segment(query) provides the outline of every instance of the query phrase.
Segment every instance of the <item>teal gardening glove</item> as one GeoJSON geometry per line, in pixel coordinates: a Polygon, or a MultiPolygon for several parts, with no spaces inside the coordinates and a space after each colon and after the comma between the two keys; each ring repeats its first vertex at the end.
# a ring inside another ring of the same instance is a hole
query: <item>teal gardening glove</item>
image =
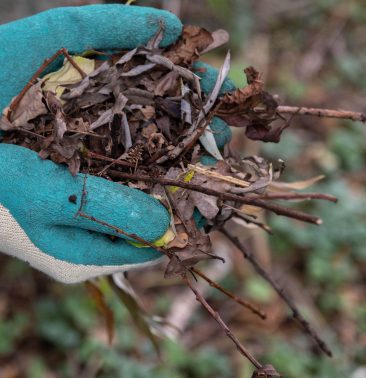
{"type": "MultiPolygon", "coordinates": [[[[42,160],[32,151],[16,145],[0,144],[0,251],[28,262],[33,267],[64,283],[76,283],[93,277],[147,265],[162,256],[151,248],[136,248],[122,238],[112,241],[104,234],[117,235],[112,229],[81,217],[74,218],[82,198],[84,175],[72,177],[66,167],[42,160]],[[76,197],[76,203],[68,199],[76,197]]],[[[172,44],[179,36],[182,28],[181,22],[173,14],[151,8],[116,5],[95,5],[93,6],[59,8],[44,12],[31,17],[0,26],[0,110],[4,108],[21,89],[43,62],[47,58],[63,47],[75,54],[91,48],[99,50],[130,49],[145,44],[156,32],[162,20],[165,26],[165,35],[161,46],[172,44]]],[[[87,201],[83,208],[84,212],[148,241],[158,240],[166,231],[170,222],[169,214],[160,202],[140,191],[90,175],[87,180],[87,201]]],[[[211,127],[217,134],[219,148],[228,141],[230,134],[225,124],[215,121],[211,127]]],[[[215,81],[217,72],[207,66],[207,74],[203,79],[203,86],[209,91],[215,81]]]]}

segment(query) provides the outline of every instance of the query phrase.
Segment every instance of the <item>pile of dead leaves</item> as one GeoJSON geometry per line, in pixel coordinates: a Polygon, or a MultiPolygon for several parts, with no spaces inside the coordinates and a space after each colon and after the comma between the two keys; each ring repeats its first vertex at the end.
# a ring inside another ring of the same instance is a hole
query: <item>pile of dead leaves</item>
{"type": "MultiPolygon", "coordinates": [[[[172,227],[165,247],[172,253],[180,252],[171,262],[177,263],[168,269],[169,274],[179,272],[203,259],[215,257],[211,251],[208,235],[196,226],[193,216],[205,218],[206,230],[222,227],[230,218],[240,219],[241,223],[249,223],[269,229],[256,221],[256,212],[252,208],[266,208],[279,214],[299,218],[295,212],[278,209],[263,199],[271,192],[278,191],[287,197],[289,188],[276,183],[284,166],[280,163],[276,169],[270,162],[258,156],[239,158],[227,149],[219,150],[210,126],[213,117],[219,117],[232,126],[244,127],[249,138],[266,142],[278,142],[287,122],[275,128],[270,125],[281,118],[276,112],[277,102],[270,94],[264,91],[260,74],[253,67],[245,68],[248,86],[222,94],[222,88],[230,68],[229,52],[218,74],[216,83],[210,94],[202,93],[199,79],[193,65],[200,55],[227,42],[229,36],[222,29],[212,33],[195,26],[186,26],[177,44],[164,49],[158,48],[165,32],[162,27],[147,45],[112,55],[88,51],[89,57],[70,57],[67,53],[63,67],[58,71],[33,80],[5,111],[0,121],[0,128],[4,131],[2,142],[20,145],[36,151],[41,158],[67,165],[72,175],[82,172],[88,175],[96,175],[137,188],[160,199],[172,214],[172,227]],[[209,154],[217,161],[210,166],[201,166],[200,160],[209,154]]],[[[305,214],[303,220],[317,223],[316,218],[305,214]]]]}

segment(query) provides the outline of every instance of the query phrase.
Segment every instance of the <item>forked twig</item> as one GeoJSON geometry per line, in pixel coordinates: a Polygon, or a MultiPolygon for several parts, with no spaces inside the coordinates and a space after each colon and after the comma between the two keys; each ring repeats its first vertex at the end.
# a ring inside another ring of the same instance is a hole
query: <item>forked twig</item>
{"type": "MultiPolygon", "coordinates": [[[[202,296],[194,287],[189,280],[186,275],[187,271],[191,271],[192,274],[196,273],[209,282],[211,286],[218,288],[219,284],[211,285],[212,281],[207,278],[204,274],[197,270],[193,268],[187,268],[182,275],[182,277],[187,285],[193,292],[196,296],[197,299],[209,313],[219,324],[224,330],[228,337],[233,341],[240,353],[248,359],[257,369],[261,369],[262,365],[250,354],[240,342],[233,334],[229,328],[225,323],[217,312],[212,309],[212,308],[202,296]]],[[[80,211],[76,214],[79,216],[97,223],[112,229],[118,233],[128,237],[135,240],[156,250],[171,258],[173,257],[173,253],[172,253],[145,240],[141,238],[135,234],[131,234],[126,232],[121,229],[106,222],[98,219],[94,217],[80,211]]],[[[225,293],[229,293],[226,290],[225,293]]]]}
{"type": "Polygon", "coordinates": [[[264,319],[268,318],[266,317],[268,316],[259,309],[249,302],[242,299],[238,297],[212,280],[199,270],[193,267],[190,270],[199,276],[207,282],[208,282],[210,286],[215,288],[244,307],[250,309],[253,313],[257,315],[264,320],[264,319]]]}
{"type": "Polygon", "coordinates": [[[65,57],[76,70],[78,71],[82,78],[85,78],[86,76],[85,72],[80,68],[69,54],[66,48],[62,48],[56,52],[53,56],[45,60],[41,67],[39,68],[19,94],[10,105],[6,116],[10,122],[11,115],[16,109],[23,98],[32,85],[34,85],[39,77],[49,65],[55,61],[59,56],[64,55],[65,57]]]}
{"type": "Polygon", "coordinates": [[[266,270],[264,270],[252,253],[248,251],[248,250],[238,238],[230,234],[225,228],[221,228],[220,230],[227,238],[232,243],[240,250],[243,255],[252,265],[258,274],[270,284],[280,297],[288,306],[291,309],[293,318],[298,321],[301,326],[305,332],[307,334],[314,340],[317,345],[324,353],[330,357],[332,357],[332,353],[325,341],[320,338],[316,332],[309,323],[303,316],[298,308],[292,301],[284,290],[284,289],[280,287],[266,270]]]}
{"type": "Polygon", "coordinates": [[[186,284],[196,296],[196,300],[201,303],[201,304],[210,315],[221,327],[225,332],[228,338],[230,338],[236,346],[239,352],[253,364],[257,369],[261,369],[262,366],[249,352],[233,334],[230,329],[222,319],[219,314],[213,309],[199,292],[192,284],[187,276],[184,276],[183,278],[186,284]]]}

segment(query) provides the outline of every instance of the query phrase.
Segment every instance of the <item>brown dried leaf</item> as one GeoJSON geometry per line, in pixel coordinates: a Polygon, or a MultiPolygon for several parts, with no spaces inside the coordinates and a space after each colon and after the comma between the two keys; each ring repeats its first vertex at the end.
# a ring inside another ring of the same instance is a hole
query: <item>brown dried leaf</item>
{"type": "Polygon", "coordinates": [[[160,355],[160,347],[156,335],[159,335],[158,329],[154,321],[147,312],[141,300],[123,273],[116,273],[109,277],[108,282],[125,308],[129,311],[132,319],[139,330],[150,340],[158,355],[160,355]]]}
{"type": "Polygon", "coordinates": [[[130,88],[126,90],[123,93],[128,99],[130,103],[134,104],[149,105],[154,105],[154,94],[148,91],[137,88],[130,88]]]}
{"type": "Polygon", "coordinates": [[[263,86],[264,84],[260,74],[253,67],[249,67],[244,70],[245,74],[246,72],[248,85],[243,88],[239,89],[235,89],[234,91],[228,92],[223,96],[222,101],[223,104],[234,104],[241,105],[245,103],[250,98],[261,93],[263,90],[263,86]]]}
{"type": "Polygon", "coordinates": [[[219,29],[211,33],[212,39],[213,37],[213,42],[203,50],[202,49],[201,54],[204,54],[217,48],[228,42],[230,38],[229,34],[226,30],[222,29],[219,29]]]}
{"type": "Polygon", "coordinates": [[[178,42],[164,54],[168,58],[175,64],[189,64],[198,59],[200,53],[206,49],[214,40],[210,32],[203,28],[196,26],[192,26],[188,25],[183,28],[182,35],[178,42]]]}
{"type": "Polygon", "coordinates": [[[154,90],[154,94],[157,96],[163,96],[167,95],[171,96],[175,96],[179,90],[179,75],[176,71],[173,71],[169,72],[156,82],[155,83],[154,90]]]}
{"type": "Polygon", "coordinates": [[[254,140],[259,140],[263,142],[279,143],[283,131],[289,127],[291,123],[285,123],[284,125],[274,128],[268,125],[260,123],[253,123],[247,126],[245,134],[249,139],[254,140]]]}
{"type": "Polygon", "coordinates": [[[133,68],[127,72],[122,73],[121,76],[124,77],[131,77],[140,75],[152,69],[157,64],[153,63],[146,63],[148,64],[139,65],[133,68]]]}
{"type": "Polygon", "coordinates": [[[54,115],[53,128],[53,133],[57,142],[61,141],[64,135],[67,130],[66,120],[64,115],[61,101],[59,100],[53,92],[46,92],[45,98],[49,111],[54,115]]]}
{"type": "MultiPolygon", "coordinates": [[[[186,221],[191,219],[195,208],[197,208],[206,219],[211,220],[216,217],[220,210],[218,206],[218,198],[214,196],[209,195],[196,191],[185,190],[180,188],[172,192],[171,196],[182,218],[186,221]]],[[[198,185],[204,188],[213,189],[224,193],[230,190],[231,184],[211,178],[196,172],[193,177],[189,182],[193,184],[198,185]]],[[[183,179],[186,175],[183,171],[177,168],[170,168],[165,177],[175,179],[183,179]]]]}
{"type": "Polygon", "coordinates": [[[174,118],[179,119],[181,118],[181,106],[180,101],[177,101],[166,98],[160,97],[156,97],[155,102],[156,106],[162,110],[170,116],[174,118]]]}
{"type": "Polygon", "coordinates": [[[168,140],[172,140],[171,129],[170,131],[171,126],[171,122],[169,117],[168,116],[164,116],[156,119],[156,123],[158,127],[164,135],[164,136],[168,138],[168,140]]]}
{"type": "Polygon", "coordinates": [[[192,267],[201,261],[210,259],[217,258],[216,256],[212,254],[212,248],[210,239],[208,235],[202,233],[196,229],[195,237],[189,239],[187,247],[183,249],[175,249],[175,253],[170,260],[167,266],[164,276],[166,278],[171,278],[186,273],[188,268],[192,267]]]}
{"type": "Polygon", "coordinates": [[[90,281],[88,281],[85,283],[88,291],[95,303],[98,309],[104,318],[106,323],[106,328],[108,337],[108,341],[111,346],[113,340],[114,334],[114,316],[113,312],[106,303],[105,298],[103,293],[97,285],[90,281]]]}
{"type": "MultiPolygon", "coordinates": [[[[41,81],[33,85],[26,93],[18,105],[15,111],[11,113],[10,124],[5,115],[3,115],[0,124],[0,128],[4,131],[19,127],[29,130],[33,130],[34,126],[30,121],[35,118],[41,115],[49,113],[48,111],[42,100],[43,100],[43,95],[41,87],[42,83],[41,81]]],[[[8,108],[4,109],[4,114],[8,114],[8,108]]]]}

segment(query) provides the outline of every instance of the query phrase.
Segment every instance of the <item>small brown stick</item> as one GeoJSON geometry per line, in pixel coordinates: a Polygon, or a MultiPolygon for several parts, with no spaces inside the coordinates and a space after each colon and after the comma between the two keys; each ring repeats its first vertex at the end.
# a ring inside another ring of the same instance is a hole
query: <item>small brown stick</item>
{"type": "MultiPolygon", "coordinates": [[[[110,162],[111,163],[125,167],[134,168],[136,164],[126,161],[117,159],[110,158],[102,155],[89,151],[87,152],[87,156],[93,159],[110,162]]],[[[148,168],[145,166],[139,165],[140,168],[148,168]]]]}
{"type": "Polygon", "coordinates": [[[256,197],[247,195],[245,197],[230,193],[224,193],[211,189],[177,180],[158,177],[153,177],[145,175],[138,175],[112,170],[108,170],[108,173],[115,178],[158,183],[165,186],[176,186],[210,195],[215,196],[222,200],[227,200],[236,201],[241,203],[255,206],[266,209],[280,215],[319,225],[323,222],[317,217],[292,209],[275,204],[269,203],[264,200],[258,199],[256,197]]]}
{"type": "Polygon", "coordinates": [[[268,317],[268,316],[259,309],[249,302],[242,299],[238,297],[226,289],[221,286],[217,283],[213,281],[202,272],[196,268],[192,267],[190,270],[196,274],[209,283],[210,286],[215,288],[236,302],[246,308],[250,309],[253,313],[257,315],[264,320],[268,317]]]}
{"type": "Polygon", "coordinates": [[[332,202],[337,203],[338,199],[337,197],[331,195],[319,193],[271,193],[269,194],[260,195],[256,196],[256,198],[264,200],[308,200],[317,199],[324,200],[332,202]]]}
{"type": "Polygon", "coordinates": [[[123,235],[140,243],[144,245],[146,245],[156,250],[169,257],[172,257],[172,253],[169,252],[160,247],[155,246],[153,243],[147,241],[135,234],[131,234],[126,232],[121,229],[106,222],[102,220],[100,220],[94,217],[79,211],[76,215],[92,221],[104,226],[112,229],[118,233],[123,235]]]}
{"type": "Polygon", "coordinates": [[[262,365],[252,356],[240,342],[233,334],[229,328],[225,323],[220,316],[208,303],[195,287],[194,287],[186,275],[183,278],[186,284],[196,296],[196,300],[201,303],[201,304],[210,315],[221,327],[225,332],[228,338],[230,338],[236,346],[239,352],[251,362],[257,369],[261,369],[262,365]]]}
{"type": "Polygon", "coordinates": [[[332,357],[332,353],[325,341],[320,338],[316,332],[309,323],[303,316],[297,307],[292,301],[282,287],[278,285],[267,271],[262,268],[262,267],[253,255],[243,244],[238,238],[230,234],[225,228],[221,228],[220,230],[227,238],[233,244],[240,250],[243,255],[252,265],[258,274],[265,280],[269,283],[279,296],[288,306],[291,309],[293,318],[298,321],[302,328],[304,329],[305,333],[309,335],[323,352],[330,357],[332,357]]]}
{"type": "Polygon", "coordinates": [[[282,114],[305,115],[330,118],[347,119],[354,121],[359,121],[365,123],[366,121],[366,115],[360,112],[355,112],[343,110],[316,108],[297,107],[291,106],[277,106],[276,112],[282,114]]]}
{"type": "Polygon", "coordinates": [[[11,113],[14,112],[22,99],[31,86],[35,84],[38,78],[48,66],[56,60],[59,56],[64,55],[65,57],[70,63],[80,74],[84,79],[86,76],[85,72],[80,68],[69,54],[66,48],[62,48],[56,52],[51,58],[46,59],[40,68],[36,72],[12,103],[10,104],[9,109],[6,116],[10,122],[11,113]]]}

